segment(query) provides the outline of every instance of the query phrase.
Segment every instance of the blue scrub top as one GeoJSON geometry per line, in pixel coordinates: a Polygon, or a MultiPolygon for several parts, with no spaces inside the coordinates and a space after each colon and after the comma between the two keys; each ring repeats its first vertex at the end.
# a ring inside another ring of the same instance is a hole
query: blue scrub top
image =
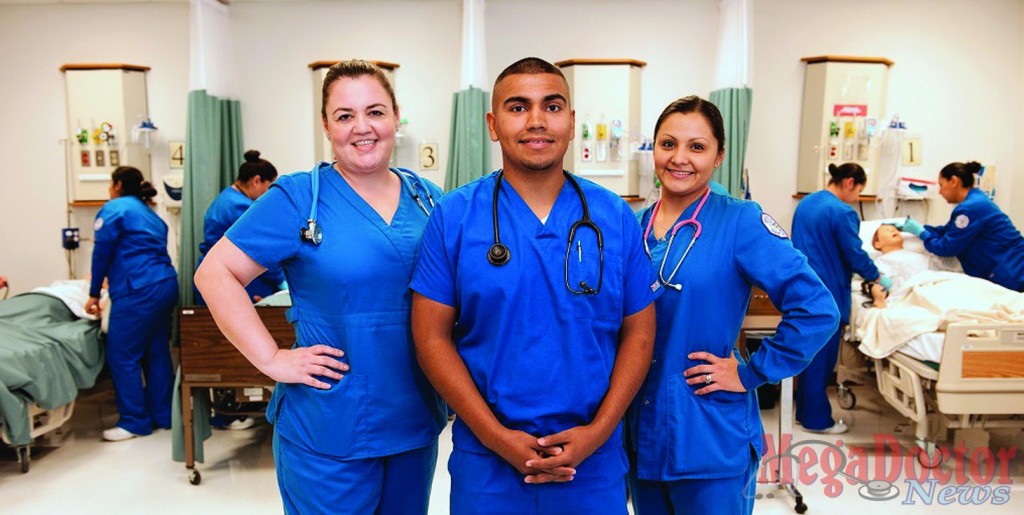
{"type": "Polygon", "coordinates": [[[109,200],[99,211],[94,222],[94,233],[95,243],[92,255],[90,296],[99,298],[104,277],[108,279],[108,291],[110,296],[115,299],[129,294],[167,278],[176,276],[167,248],[167,225],[144,201],[134,196],[123,196],[109,200]]]}
{"type": "Polygon", "coordinates": [[[821,190],[805,197],[798,205],[794,214],[792,230],[792,244],[806,255],[811,268],[815,271],[832,294],[839,309],[842,325],[849,322],[851,303],[851,283],[854,271],[868,281],[878,280],[880,273],[863,248],[859,233],[860,219],[855,210],[828,190],[821,190]]]}
{"type": "MultiPolygon", "coordinates": [[[[277,384],[266,415],[281,436],[316,453],[347,459],[361,459],[391,455],[434,444],[447,419],[444,405],[421,371],[415,358],[410,326],[411,293],[408,288],[416,253],[428,217],[414,200],[408,185],[404,181],[398,207],[389,226],[350,186],[330,164],[322,163],[316,170],[281,176],[227,232],[226,237],[261,266],[282,268],[287,279],[293,304],[287,314],[296,331],[296,348],[324,344],[343,350],[351,370],[339,382],[325,377],[318,378],[332,386],[326,391],[299,384],[277,384]],[[300,228],[306,225],[312,201],[311,173],[319,173],[318,220],[324,233],[320,246],[300,240],[300,228]]],[[[441,194],[436,185],[421,181],[435,198],[441,194]]]]}
{"type": "MultiPolygon", "coordinates": [[[[207,210],[204,219],[204,239],[199,245],[200,256],[197,263],[197,269],[209,251],[225,233],[246,211],[255,202],[243,193],[229,186],[218,195],[207,210]]],[[[245,288],[250,298],[268,296],[279,290],[280,284],[284,281],[284,276],[280,269],[269,269],[256,278],[245,288]]]]}
{"type": "Polygon", "coordinates": [[[927,226],[920,236],[927,250],[937,255],[946,257],[957,256],[966,274],[976,277],[983,278],[1015,291],[1024,291],[1024,239],[1006,214],[979,189],[971,189],[964,200],[953,209],[950,221],[943,226],[927,226]]]}
{"type": "MultiPolygon", "coordinates": [[[[627,414],[629,442],[637,457],[637,471],[639,479],[665,481],[685,479],[734,477],[743,473],[751,462],[751,447],[763,453],[763,431],[754,390],[766,382],[774,383],[802,371],[837,328],[838,316],[833,298],[798,250],[794,249],[783,229],[755,203],[712,192],[698,217],[704,228],[672,282],[683,285],[681,292],[667,287],[657,302],[657,331],[654,360],[645,382],[627,414]],[[746,313],[752,285],[764,290],[783,315],[774,337],[767,338],[745,364],[742,359],[737,371],[747,393],[719,391],[700,396],[693,393],[704,385],[688,386],[683,371],[706,362],[687,358],[689,352],[706,351],[723,358],[732,354],[746,313]]],[[[685,226],[677,235],[668,257],[665,276],[678,263],[694,231],[685,226]]],[[[656,239],[652,233],[647,240],[654,269],[659,268],[668,248],[668,238],[656,239]]],[[[645,228],[654,206],[637,214],[645,228]]],[[[680,220],[689,218],[695,208],[696,202],[681,213],[680,220]]]]}
{"type": "MultiPolygon", "coordinates": [[[[576,178],[588,203],[590,216],[604,234],[604,277],[597,295],[572,295],[565,286],[566,253],[570,227],[582,217],[582,205],[575,190],[567,179],[544,224],[506,180],[499,193],[498,213],[501,242],[511,250],[511,261],[500,267],[489,264],[486,253],[493,243],[492,204],[496,172],[448,193],[438,204],[427,227],[411,288],[426,297],[457,309],[457,322],[453,330],[453,341],[483,399],[504,426],[540,437],[591,422],[608,389],[623,318],[641,311],[657,297],[655,279],[643,252],[639,227],[629,206],[615,194],[583,178],[576,178]]],[[[570,285],[585,281],[595,289],[599,278],[599,258],[594,231],[579,228],[570,246],[568,260],[570,285]]],[[[491,453],[459,418],[453,428],[454,447],[471,452],[491,453]]],[[[621,450],[620,427],[600,450],[621,450]]]]}

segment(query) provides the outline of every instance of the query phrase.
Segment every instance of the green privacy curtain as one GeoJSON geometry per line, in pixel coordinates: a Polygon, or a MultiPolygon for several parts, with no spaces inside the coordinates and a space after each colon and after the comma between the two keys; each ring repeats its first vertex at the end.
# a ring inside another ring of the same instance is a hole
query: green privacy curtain
{"type": "Polygon", "coordinates": [[[449,153],[445,183],[445,191],[450,191],[488,173],[491,167],[490,142],[485,116],[489,109],[490,94],[472,86],[465,90],[457,92],[453,95],[449,153]]]}
{"type": "Polygon", "coordinates": [[[244,153],[241,122],[240,101],[213,97],[204,90],[189,92],[187,129],[180,245],[179,250],[179,301],[182,306],[194,305],[193,277],[198,257],[198,246],[203,236],[203,221],[206,210],[221,190],[229,186],[234,181],[244,153]]]}
{"type": "Polygon", "coordinates": [[[745,158],[751,114],[752,91],[749,80],[750,74],[750,56],[752,52],[752,0],[719,0],[719,28],[714,83],[710,99],[722,113],[726,135],[726,154],[720,167],[712,177],[724,186],[732,196],[739,198],[750,198],[750,185],[745,179],[745,158]]]}
{"type": "Polygon", "coordinates": [[[723,88],[712,92],[709,99],[718,107],[722,114],[725,126],[726,148],[725,156],[719,169],[715,171],[713,178],[724,186],[733,197],[743,198],[749,186],[743,183],[743,175],[751,112],[752,90],[746,87],[739,88],[723,88]]]}

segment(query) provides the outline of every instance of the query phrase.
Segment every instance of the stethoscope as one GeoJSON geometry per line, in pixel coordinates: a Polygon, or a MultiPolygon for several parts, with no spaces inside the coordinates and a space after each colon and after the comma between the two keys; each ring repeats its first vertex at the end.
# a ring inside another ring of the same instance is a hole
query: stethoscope
{"type": "MultiPolygon", "coordinates": [[[[563,174],[575,190],[580,200],[583,210],[582,218],[573,223],[569,232],[565,257],[565,286],[572,294],[594,295],[600,292],[603,281],[603,236],[601,230],[590,218],[587,201],[576,179],[570,174],[563,170],[563,174]],[[572,248],[572,242],[577,231],[580,227],[587,227],[594,231],[597,240],[599,260],[599,276],[596,289],[592,287],[584,280],[579,281],[580,290],[574,289],[569,282],[569,260],[572,248]]],[[[498,212],[498,203],[503,171],[499,170],[496,176],[492,202],[492,221],[494,236],[494,243],[489,249],[487,255],[488,262],[495,266],[503,266],[509,262],[511,255],[509,248],[500,242],[500,236],[498,212]]]]}
{"type": "MultiPolygon", "coordinates": [[[[329,163],[321,162],[312,172],[312,203],[309,217],[305,225],[300,228],[300,237],[302,241],[306,241],[318,246],[323,240],[322,226],[317,222],[317,208],[319,193],[319,180],[320,170],[325,166],[333,166],[329,163]]],[[[404,188],[408,190],[421,210],[428,216],[434,207],[434,200],[429,190],[423,183],[423,179],[411,171],[397,168],[388,168],[391,172],[396,174],[402,182],[404,188]],[[425,194],[429,209],[423,200],[420,190],[425,194]]]]}
{"type": "MultiPolygon", "coordinates": [[[[658,274],[659,281],[664,285],[679,291],[683,290],[681,284],[671,282],[702,232],[702,226],[697,218],[710,194],[710,188],[708,188],[700,200],[693,214],[687,219],[677,222],[671,229],[666,249],[661,261],[658,274]],[[681,257],[667,278],[664,275],[665,266],[677,233],[685,225],[693,225],[695,230],[689,243],[681,257]]],[[[658,201],[654,206],[643,237],[644,249],[649,258],[654,259],[648,243],[648,238],[652,231],[654,222],[660,207],[661,201],[658,201]]]]}

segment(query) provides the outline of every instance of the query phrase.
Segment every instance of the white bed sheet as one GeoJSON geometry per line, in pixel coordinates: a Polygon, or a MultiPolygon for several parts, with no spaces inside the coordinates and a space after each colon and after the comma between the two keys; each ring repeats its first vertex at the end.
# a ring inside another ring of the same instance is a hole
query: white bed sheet
{"type": "Polygon", "coordinates": [[[940,363],[941,361],[944,340],[945,336],[945,332],[933,332],[919,335],[913,338],[896,351],[919,360],[940,363]]]}

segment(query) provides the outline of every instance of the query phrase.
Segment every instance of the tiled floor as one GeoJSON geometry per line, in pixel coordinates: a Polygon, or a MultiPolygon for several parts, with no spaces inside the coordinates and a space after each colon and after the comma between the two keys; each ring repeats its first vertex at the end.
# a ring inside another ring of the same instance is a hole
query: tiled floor
{"type": "MultiPolygon", "coordinates": [[[[21,474],[14,454],[9,448],[0,452],[0,514],[183,514],[273,514],[282,512],[273,469],[270,428],[265,422],[245,431],[217,431],[206,445],[206,463],[201,465],[202,485],[190,486],[183,464],[171,461],[171,431],[160,431],[151,436],[118,443],[100,442],[100,430],[116,421],[111,390],[101,388],[80,399],[66,435],[56,448],[34,447],[29,474],[21,474]]],[[[1005,464],[1010,485],[1001,487],[995,482],[980,487],[971,481],[959,490],[947,488],[956,482],[956,468],[948,465],[941,470],[951,478],[915,490],[907,484],[907,469],[901,466],[898,479],[891,481],[898,493],[886,483],[868,483],[889,473],[897,461],[905,465],[908,459],[894,460],[892,451],[883,454],[884,472],[877,474],[875,435],[893,436],[906,449],[912,442],[913,427],[902,422],[888,405],[880,406],[878,397],[867,387],[857,387],[858,401],[856,409],[841,414],[854,429],[841,437],[824,438],[802,432],[798,425],[792,434],[792,452],[807,463],[810,457],[838,457],[828,453],[826,445],[809,441],[841,442],[844,456],[852,461],[850,447],[865,446],[868,455],[867,466],[848,470],[857,481],[836,480],[836,474],[824,474],[821,466],[796,467],[798,487],[811,513],[845,514],[906,513],[1018,514],[1024,512],[1024,451],[1005,464]],[[960,498],[969,501],[972,494],[980,504],[962,506],[960,498]],[[993,493],[1006,503],[994,506],[993,493]],[[871,498],[894,497],[880,502],[871,498]]],[[[430,513],[447,514],[449,481],[446,463],[451,447],[449,430],[441,436],[441,449],[430,513]]],[[[757,514],[794,514],[791,495],[767,484],[758,486],[757,514]]],[[[993,432],[990,447],[1024,447],[1024,439],[1018,431],[993,432]]],[[[761,412],[769,432],[777,433],[777,409],[761,412]]],[[[918,475],[921,467],[914,465],[912,475],[918,475]]],[[[824,470],[836,470],[830,461],[824,470]]],[[[968,469],[967,477],[979,477],[968,469]]],[[[988,473],[984,466],[977,472],[988,473]]]]}

